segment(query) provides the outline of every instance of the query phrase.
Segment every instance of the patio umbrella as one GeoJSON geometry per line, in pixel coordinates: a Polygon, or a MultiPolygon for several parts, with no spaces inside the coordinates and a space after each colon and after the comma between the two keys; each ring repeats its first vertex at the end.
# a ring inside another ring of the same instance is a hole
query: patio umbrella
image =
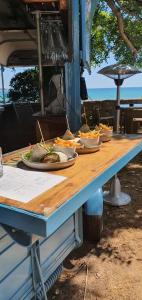
{"type": "MultiPolygon", "coordinates": [[[[98,72],[98,73],[106,76],[114,80],[115,83],[117,87],[116,106],[116,118],[115,127],[116,133],[119,133],[120,121],[120,87],[123,83],[124,80],[134,75],[142,72],[134,66],[121,64],[116,64],[105,67],[98,72]]],[[[131,200],[130,196],[127,194],[122,192],[121,189],[121,185],[119,179],[116,174],[112,181],[111,186],[110,192],[106,192],[104,195],[104,201],[109,204],[115,206],[119,206],[128,204],[131,200]]]]}
{"type": "Polygon", "coordinates": [[[99,71],[98,73],[106,76],[114,80],[115,83],[117,87],[116,106],[116,118],[115,127],[116,133],[119,133],[120,121],[120,87],[123,83],[124,80],[134,75],[142,72],[142,71],[133,66],[129,65],[121,64],[112,64],[114,65],[110,65],[100,70],[99,71]]]}

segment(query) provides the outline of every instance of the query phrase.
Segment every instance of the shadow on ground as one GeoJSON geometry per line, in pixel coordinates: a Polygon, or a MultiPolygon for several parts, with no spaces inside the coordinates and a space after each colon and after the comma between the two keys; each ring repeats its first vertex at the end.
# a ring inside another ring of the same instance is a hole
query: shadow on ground
{"type": "MultiPolygon", "coordinates": [[[[71,253],[64,263],[66,269],[61,279],[50,293],[50,299],[63,300],[68,298],[71,299],[83,299],[85,291],[85,283],[88,265],[90,273],[92,268],[94,278],[96,278],[98,272],[94,270],[94,262],[98,261],[102,265],[111,264],[128,267],[132,264],[136,262],[142,263],[141,246],[142,235],[140,229],[142,229],[142,158],[142,154],[140,154],[132,161],[118,174],[121,181],[123,191],[130,194],[132,198],[132,201],[129,205],[118,208],[105,205],[104,210],[104,228],[100,243],[94,244],[85,241],[82,246],[71,253]],[[78,278],[82,278],[80,292],[79,289],[80,284],[78,278]],[[72,279],[77,275],[77,280],[72,279]],[[89,261],[93,262],[88,264],[89,261]]],[[[103,287],[99,289],[100,296],[98,293],[98,285],[96,290],[92,288],[92,298],[85,298],[88,299],[104,299],[102,294],[103,292],[103,287]]],[[[105,189],[109,189],[110,182],[106,184],[105,189]]]]}

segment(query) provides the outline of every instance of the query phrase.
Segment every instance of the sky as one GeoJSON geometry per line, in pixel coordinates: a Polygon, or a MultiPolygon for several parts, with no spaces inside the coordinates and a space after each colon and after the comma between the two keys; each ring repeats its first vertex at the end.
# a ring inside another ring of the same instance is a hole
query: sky
{"type": "MultiPolygon", "coordinates": [[[[114,81],[111,79],[103,75],[97,73],[98,71],[108,65],[115,64],[116,62],[113,57],[109,57],[111,58],[106,62],[108,63],[104,63],[99,67],[94,69],[92,67],[91,74],[90,76],[87,71],[85,71],[83,76],[84,76],[86,80],[87,88],[110,88],[115,87],[114,81]]],[[[134,76],[133,76],[125,80],[123,84],[123,87],[142,87],[142,73],[139,74],[134,76]]]]}
{"type": "MultiPolygon", "coordinates": [[[[92,68],[92,71],[90,76],[87,71],[84,72],[84,76],[86,80],[87,88],[110,88],[115,87],[114,81],[111,79],[110,79],[105,76],[96,73],[100,70],[100,69],[108,65],[110,65],[116,63],[116,62],[113,57],[109,57],[111,58],[106,62],[108,63],[104,63],[98,68],[92,68]]],[[[124,87],[141,87],[142,85],[142,73],[137,75],[136,75],[124,81],[123,86],[124,87]]],[[[4,84],[6,89],[10,88],[9,87],[10,80],[14,75],[15,74],[13,70],[8,68],[5,68],[4,75],[4,84]]],[[[17,72],[21,72],[25,69],[21,68],[17,68],[16,71],[17,72]]],[[[2,85],[0,79],[0,89],[2,85]]]]}

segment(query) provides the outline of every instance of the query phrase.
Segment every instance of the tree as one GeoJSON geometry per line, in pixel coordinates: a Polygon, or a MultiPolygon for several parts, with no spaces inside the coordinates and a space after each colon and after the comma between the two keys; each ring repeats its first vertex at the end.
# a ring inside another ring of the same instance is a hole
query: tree
{"type": "Polygon", "coordinates": [[[17,102],[15,101],[22,102],[38,102],[39,100],[39,86],[38,71],[35,69],[27,69],[26,71],[18,73],[11,79],[10,84],[10,88],[8,93],[8,97],[10,101],[12,101],[17,102]]]}
{"type": "Polygon", "coordinates": [[[121,63],[126,63],[135,64],[140,67],[142,66],[142,0],[100,0],[97,9],[94,16],[93,23],[91,39],[92,47],[92,65],[100,65],[103,61],[107,61],[107,60],[112,52],[115,58],[115,59],[121,63]]]}

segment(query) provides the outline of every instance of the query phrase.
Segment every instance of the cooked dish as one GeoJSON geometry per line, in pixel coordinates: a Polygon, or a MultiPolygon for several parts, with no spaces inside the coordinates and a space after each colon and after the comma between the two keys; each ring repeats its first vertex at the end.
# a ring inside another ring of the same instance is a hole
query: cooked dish
{"type": "Polygon", "coordinates": [[[112,127],[108,126],[104,124],[100,123],[98,127],[97,125],[95,129],[99,131],[97,132],[100,132],[101,136],[100,138],[101,142],[105,142],[110,141],[113,133],[113,131],[112,127]]]}
{"type": "Polygon", "coordinates": [[[31,147],[31,148],[29,152],[24,155],[24,158],[31,162],[50,163],[61,162],[65,162],[69,159],[68,158],[66,154],[59,151],[54,151],[54,148],[52,146],[48,146],[44,144],[40,143],[39,143],[31,147]]]}
{"type": "Polygon", "coordinates": [[[79,137],[82,138],[88,138],[89,139],[98,138],[100,135],[99,131],[98,131],[92,130],[94,131],[86,132],[86,133],[79,131],[79,137]]]}
{"type": "Polygon", "coordinates": [[[72,140],[65,140],[61,138],[57,137],[54,141],[54,144],[62,147],[70,147],[68,148],[73,147],[74,148],[78,146],[78,143],[76,141],[72,140]]]}
{"type": "Polygon", "coordinates": [[[94,128],[98,131],[112,131],[112,127],[108,126],[104,124],[101,123],[94,128]]]}

